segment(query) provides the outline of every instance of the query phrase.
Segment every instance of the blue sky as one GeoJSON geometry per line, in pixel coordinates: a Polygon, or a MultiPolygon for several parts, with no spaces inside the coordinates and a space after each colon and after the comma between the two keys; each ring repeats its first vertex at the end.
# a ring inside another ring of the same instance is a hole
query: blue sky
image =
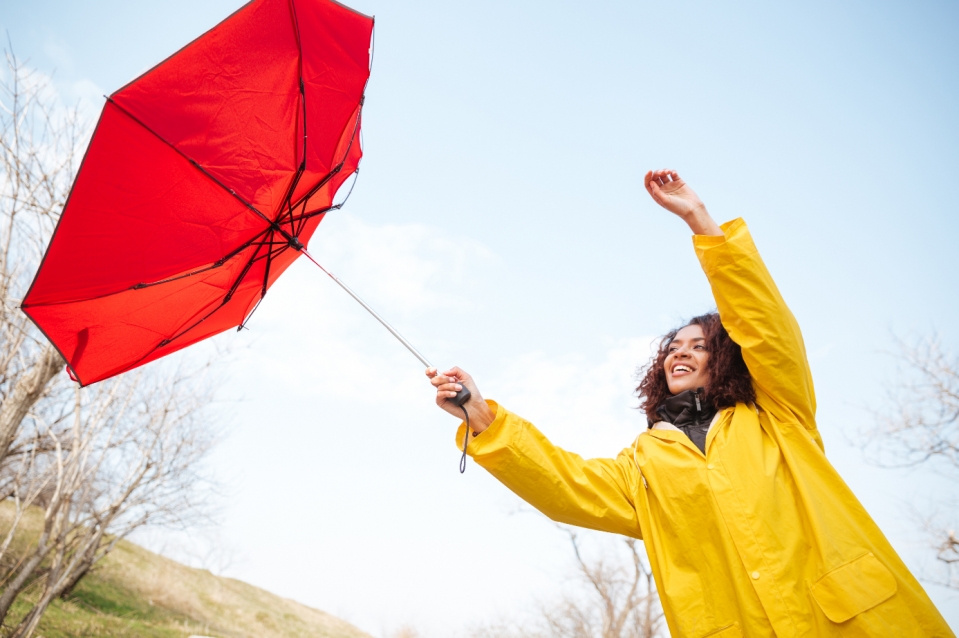
{"type": "MultiPolygon", "coordinates": [[[[851,442],[883,398],[882,383],[895,375],[891,336],[938,332],[949,346],[959,347],[959,263],[953,186],[959,165],[959,6],[949,2],[659,3],[356,0],[352,6],[376,17],[376,55],[364,118],[364,168],[347,208],[325,220],[310,249],[440,365],[457,364],[472,372],[484,393],[535,422],[556,441],[587,455],[615,455],[645,425],[630,395],[634,367],[646,362],[649,339],[713,305],[685,226],[648,200],[640,179],[648,168],[673,167],[687,178],[719,221],[743,216],[804,332],[819,395],[819,419],[828,454],[915,571],[927,569],[928,553],[904,505],[956,487],[924,472],[895,472],[868,467],[851,442]]],[[[231,433],[213,460],[230,493],[217,539],[240,557],[226,573],[345,617],[381,637],[408,623],[427,636],[449,636],[475,622],[517,614],[557,592],[571,560],[563,538],[536,516],[513,516],[517,500],[475,466],[457,475],[452,419],[436,409],[418,363],[314,267],[296,265],[273,289],[246,333],[221,338],[237,347],[219,417],[231,433]]],[[[94,118],[103,98],[238,8],[238,1],[66,2],[0,3],[0,21],[19,56],[52,77],[64,100],[81,100],[94,118]]],[[[959,627],[957,596],[930,586],[928,590],[954,627],[959,627]]]]}

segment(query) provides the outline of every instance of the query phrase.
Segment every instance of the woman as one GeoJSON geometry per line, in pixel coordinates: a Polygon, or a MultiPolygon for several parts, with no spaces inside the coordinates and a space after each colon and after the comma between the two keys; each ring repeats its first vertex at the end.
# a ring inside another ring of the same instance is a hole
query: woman
{"type": "MultiPolygon", "coordinates": [[[[694,234],[693,245],[711,286],[719,313],[700,317],[665,338],[638,389],[651,426],[614,459],[585,459],[553,446],[533,425],[492,401],[484,401],[472,378],[458,367],[441,374],[428,369],[440,407],[455,415],[463,413],[449,401],[463,385],[470,390],[468,454],[519,496],[556,521],[644,539],[671,634],[676,637],[799,636],[925,637],[954,635],[923,590],[825,456],[815,419],[815,393],[799,328],[768,273],[741,218],[718,227],[699,198],[674,171],[662,170],[646,174],[646,188],[656,202],[685,221],[694,234]]],[[[460,446],[467,435],[465,423],[457,433],[460,446]]]]}

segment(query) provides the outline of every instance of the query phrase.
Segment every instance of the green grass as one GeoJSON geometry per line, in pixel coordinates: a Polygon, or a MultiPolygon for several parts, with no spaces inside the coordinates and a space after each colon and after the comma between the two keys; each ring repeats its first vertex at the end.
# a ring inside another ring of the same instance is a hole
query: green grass
{"type": "MultiPolygon", "coordinates": [[[[183,638],[194,634],[219,638],[370,638],[366,634],[345,622],[323,612],[277,596],[238,580],[216,576],[205,570],[190,568],[126,541],[122,541],[95,569],[82,580],[68,600],[55,600],[45,614],[35,635],[45,638],[109,637],[183,638]]],[[[38,585],[29,588],[15,604],[6,621],[3,633],[7,634],[26,613],[40,593],[38,585]]],[[[14,554],[25,551],[39,528],[39,516],[34,512],[26,519],[11,548],[14,554]]],[[[5,532],[9,523],[10,503],[0,503],[0,532],[5,532]]]]}
{"type": "MultiPolygon", "coordinates": [[[[192,619],[167,609],[152,606],[136,595],[93,574],[83,580],[69,600],[57,600],[52,603],[42,619],[37,635],[47,638],[70,638],[82,636],[125,636],[151,638],[176,638],[209,632],[216,636],[216,630],[196,622],[192,619]]],[[[28,592],[26,599],[17,602],[11,612],[11,627],[24,615],[39,592],[28,592]]]]}

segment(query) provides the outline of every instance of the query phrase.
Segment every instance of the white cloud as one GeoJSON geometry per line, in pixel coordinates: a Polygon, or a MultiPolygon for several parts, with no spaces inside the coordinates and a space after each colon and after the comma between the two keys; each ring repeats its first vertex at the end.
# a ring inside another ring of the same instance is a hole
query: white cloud
{"type": "MultiPolygon", "coordinates": [[[[410,371],[419,365],[400,343],[322,272],[305,259],[300,259],[274,286],[250,323],[258,367],[294,392],[314,394],[321,387],[341,398],[365,399],[373,376],[390,379],[380,389],[390,401],[421,403],[424,379],[410,371]]],[[[480,269],[497,260],[492,252],[477,242],[422,225],[404,224],[373,225],[343,213],[324,221],[310,246],[310,253],[416,345],[422,347],[413,336],[431,326],[433,313],[452,308],[468,308],[472,303],[468,294],[449,284],[463,278],[465,272],[480,269]]]]}
{"type": "Polygon", "coordinates": [[[345,275],[346,283],[362,297],[367,294],[396,311],[411,315],[453,308],[468,308],[472,303],[469,297],[455,292],[463,281],[465,272],[477,265],[486,265],[495,260],[493,253],[480,243],[465,237],[451,235],[436,228],[415,224],[397,224],[373,225],[344,212],[337,212],[324,221],[309,249],[319,262],[339,276],[345,275]]]}
{"type": "Polygon", "coordinates": [[[542,353],[530,353],[516,358],[497,381],[504,405],[536,424],[555,443],[587,457],[600,456],[613,456],[630,443],[646,427],[645,416],[635,408],[639,401],[634,395],[637,368],[649,361],[653,337],[639,337],[618,340],[610,346],[601,360],[591,360],[582,355],[548,356],[542,353]]]}
{"type": "Polygon", "coordinates": [[[68,71],[72,71],[75,66],[74,60],[66,45],[62,41],[58,41],[52,38],[47,38],[42,47],[44,54],[54,63],[55,67],[68,71]]]}
{"type": "MultiPolygon", "coordinates": [[[[173,536],[158,535],[152,545],[195,562],[237,559],[226,573],[346,618],[371,632],[412,622],[424,636],[448,636],[491,615],[512,616],[559,593],[570,554],[566,542],[547,525],[527,524],[511,515],[519,500],[471,463],[463,478],[456,473],[458,454],[451,443],[456,421],[433,407],[433,393],[419,365],[391,335],[311,263],[301,258],[274,286],[242,337],[226,336],[235,343],[248,342],[249,348],[238,352],[237,391],[243,401],[228,405],[223,419],[239,421],[239,427],[217,454],[217,468],[233,489],[220,539],[211,545],[239,548],[239,553],[208,553],[206,541],[187,546],[173,536]],[[480,564],[464,564],[459,535],[480,528],[495,553],[480,564]],[[485,591],[483,610],[462,610],[452,581],[464,590],[485,591]],[[279,551],[270,535],[279,520],[289,530],[279,551]],[[414,591],[402,587],[414,570],[425,584],[414,591]],[[259,520],[265,502],[274,520],[259,520]],[[372,584],[364,575],[375,569],[378,576],[372,584]],[[373,493],[384,498],[374,503],[366,499],[373,493]],[[323,572],[324,580],[301,576],[323,572]]],[[[501,259],[488,248],[449,229],[413,224],[374,224],[340,213],[322,223],[310,251],[416,344],[429,352],[437,315],[450,316],[472,304],[475,287],[490,288],[501,273],[501,259]],[[472,282],[467,290],[452,284],[459,278],[472,282]]],[[[558,445],[587,457],[615,455],[646,427],[633,393],[636,368],[650,359],[650,337],[616,339],[587,352],[527,351],[514,357],[479,356],[477,375],[483,393],[534,422],[558,445]]]]}
{"type": "MultiPolygon", "coordinates": [[[[376,379],[378,398],[414,411],[423,404],[424,382],[411,355],[351,298],[310,263],[302,259],[274,286],[251,323],[256,368],[285,388],[300,395],[317,396],[318,388],[339,398],[368,401],[372,379],[376,379]]],[[[324,222],[309,249],[321,264],[333,271],[407,337],[433,324],[436,313],[445,309],[469,307],[473,302],[455,283],[469,273],[497,264],[498,258],[482,244],[436,228],[411,224],[375,225],[345,214],[324,222]]],[[[535,423],[559,444],[586,456],[613,456],[645,428],[645,418],[635,407],[636,370],[650,359],[651,336],[616,340],[601,355],[526,353],[510,358],[503,368],[487,369],[480,382],[482,392],[535,423]]]]}

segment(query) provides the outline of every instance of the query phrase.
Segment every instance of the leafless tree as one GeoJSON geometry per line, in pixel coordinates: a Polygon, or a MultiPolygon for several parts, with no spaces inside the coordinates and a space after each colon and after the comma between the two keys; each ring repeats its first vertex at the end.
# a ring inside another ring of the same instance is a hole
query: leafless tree
{"type": "Polygon", "coordinates": [[[0,540],[0,619],[16,638],[31,636],[51,601],[67,592],[122,539],[145,525],[188,525],[209,512],[203,487],[211,484],[201,473],[202,460],[215,439],[204,412],[212,399],[212,384],[203,381],[211,366],[156,362],[147,368],[81,390],[61,373],[65,362],[19,309],[69,193],[89,127],[84,125],[76,109],[63,108],[46,77],[24,66],[8,51],[5,69],[0,69],[0,347],[0,500],[13,502],[13,514],[0,540]],[[42,524],[37,538],[16,556],[9,556],[20,522],[31,508],[42,510],[42,524]],[[40,595],[23,618],[9,619],[10,608],[28,586],[40,595]]]}
{"type": "Polygon", "coordinates": [[[937,335],[911,342],[897,340],[899,368],[895,382],[887,388],[888,401],[882,412],[876,413],[875,424],[865,449],[871,462],[888,467],[907,467],[921,465],[931,465],[959,480],[959,357],[946,351],[937,335]]]}
{"type": "Polygon", "coordinates": [[[945,566],[945,579],[939,583],[953,589],[959,589],[959,540],[956,536],[955,530],[951,529],[944,529],[940,527],[933,530],[934,536],[938,542],[934,547],[937,559],[945,566]]]}
{"type": "Polygon", "coordinates": [[[50,383],[63,368],[64,362],[57,351],[42,337],[19,308],[64,205],[78,165],[86,130],[77,110],[60,107],[49,83],[41,74],[26,67],[8,50],[0,88],[0,460],[2,464],[32,406],[50,391],[50,383]]]}
{"type": "Polygon", "coordinates": [[[549,635],[558,638],[653,638],[659,635],[663,617],[651,569],[646,565],[636,539],[622,538],[628,560],[606,556],[590,561],[584,560],[579,534],[575,529],[567,526],[560,526],[569,537],[575,557],[578,575],[585,586],[586,596],[567,596],[560,604],[543,609],[543,616],[549,635]]]}
{"type": "Polygon", "coordinates": [[[581,532],[570,526],[556,525],[569,538],[575,560],[574,579],[580,586],[564,595],[560,600],[541,604],[538,617],[526,620],[504,619],[473,628],[470,638],[655,638],[662,635],[664,618],[652,572],[645,561],[640,541],[624,537],[615,542],[618,550],[590,559],[585,556],[581,532]]]}
{"type": "MultiPolygon", "coordinates": [[[[959,479],[959,356],[946,350],[937,334],[908,342],[897,338],[898,351],[896,355],[899,364],[895,381],[887,386],[887,401],[881,410],[874,411],[874,423],[864,434],[862,447],[868,461],[884,467],[930,467],[939,473],[944,482],[955,487],[959,479]]],[[[959,590],[959,542],[954,531],[957,521],[951,516],[927,515],[919,518],[944,575],[929,580],[959,590]]],[[[950,503],[948,494],[938,494],[940,508],[954,511],[955,489],[950,503]]]]}
{"type": "Polygon", "coordinates": [[[69,589],[121,539],[146,524],[185,525],[204,515],[206,502],[199,486],[206,482],[199,462],[215,440],[202,416],[209,397],[197,393],[197,379],[175,369],[164,375],[155,370],[128,375],[84,389],[75,388],[69,431],[47,428],[55,450],[50,454],[55,488],[43,513],[43,526],[37,542],[3,574],[4,588],[0,596],[0,619],[4,618],[19,594],[38,577],[42,584],[40,597],[10,636],[20,638],[31,635],[51,601],[69,589]]]}

